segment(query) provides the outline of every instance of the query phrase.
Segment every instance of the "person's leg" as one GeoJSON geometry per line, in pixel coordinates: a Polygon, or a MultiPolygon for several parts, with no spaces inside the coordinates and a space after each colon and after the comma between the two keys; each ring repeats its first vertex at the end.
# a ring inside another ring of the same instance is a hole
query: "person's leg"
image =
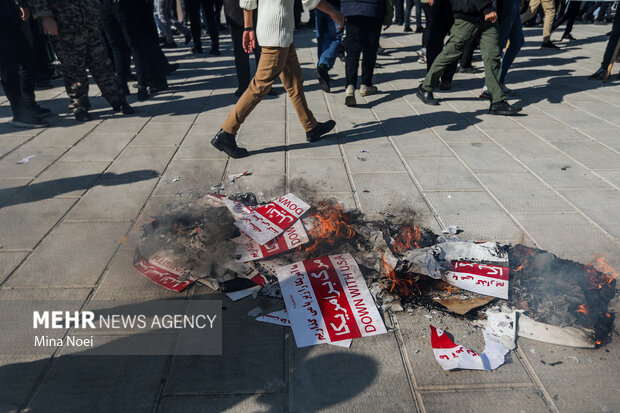
{"type": "Polygon", "coordinates": [[[329,70],[333,67],[338,53],[338,49],[340,45],[340,41],[338,37],[338,32],[336,23],[332,20],[330,16],[320,10],[316,10],[315,14],[318,24],[319,18],[322,20],[321,29],[322,45],[318,65],[325,64],[329,70]]]}
{"type": "MultiPolygon", "coordinates": [[[[423,28],[422,23],[422,4],[420,0],[415,0],[415,8],[416,28],[416,32],[420,32],[423,28]]],[[[427,4],[429,3],[424,3],[427,4]]]]}
{"type": "Polygon", "coordinates": [[[404,0],[395,0],[394,5],[395,10],[394,11],[394,23],[397,25],[402,25],[404,22],[404,17],[403,19],[404,11],[404,0]]]}
{"type": "Polygon", "coordinates": [[[478,37],[474,37],[464,46],[463,52],[459,60],[460,68],[471,68],[472,66],[473,54],[478,45],[478,37]]]}
{"type": "Polygon", "coordinates": [[[211,42],[211,46],[210,53],[212,54],[219,55],[219,34],[218,27],[215,16],[215,4],[214,0],[203,0],[201,1],[204,13],[208,23],[208,30],[211,42]]]}
{"type": "Polygon", "coordinates": [[[289,48],[261,47],[261,56],[256,73],[249,86],[241,97],[224,122],[222,126],[223,131],[232,135],[236,134],[242,124],[256,106],[270,90],[273,83],[283,70],[287,60],[289,48]]]}
{"type": "Polygon", "coordinates": [[[19,68],[16,35],[19,29],[17,23],[7,16],[0,15],[0,75],[2,86],[12,108],[20,103],[21,90],[20,79],[18,69],[19,68]]]}
{"type": "Polygon", "coordinates": [[[362,51],[362,47],[364,42],[364,32],[363,21],[360,16],[348,16],[345,23],[346,29],[346,33],[344,41],[345,49],[345,70],[346,86],[350,85],[357,89],[358,72],[360,55],[362,51]]]}
{"type": "MultiPolygon", "coordinates": [[[[428,44],[426,53],[427,67],[427,73],[435,59],[443,49],[445,36],[449,34],[454,23],[453,13],[450,4],[449,0],[436,0],[431,9],[431,28],[429,31],[428,44]]],[[[451,82],[456,71],[458,59],[446,66],[441,77],[441,81],[451,82]]]]}
{"type": "Polygon", "coordinates": [[[125,2],[125,4],[119,3],[116,7],[115,15],[125,39],[131,51],[135,65],[138,88],[146,89],[147,83],[148,59],[146,55],[147,50],[145,40],[145,36],[141,29],[141,24],[138,20],[139,14],[137,8],[138,6],[133,2],[125,2]]]}
{"type": "Polygon", "coordinates": [[[573,0],[570,0],[569,8],[566,13],[568,15],[567,17],[565,30],[562,36],[562,39],[567,38],[572,39],[571,33],[574,23],[578,17],[582,2],[573,0]]]}
{"type": "Polygon", "coordinates": [[[126,41],[120,24],[117,18],[118,10],[118,4],[113,4],[112,0],[103,0],[100,6],[100,13],[103,30],[111,48],[112,52],[112,61],[114,68],[115,77],[120,87],[127,86],[127,80],[125,70],[125,62],[126,58],[124,48],[126,41]]]}
{"type": "Polygon", "coordinates": [[[284,67],[280,74],[280,78],[284,87],[288,93],[290,99],[302,126],[306,132],[311,131],[318,124],[308,106],[303,89],[303,75],[293,43],[288,49],[286,56],[286,62],[284,67]]]}
{"type": "Polygon", "coordinates": [[[30,25],[26,22],[19,23],[19,29],[17,30],[15,40],[16,44],[17,56],[20,67],[19,73],[20,79],[21,95],[30,105],[35,106],[35,91],[36,67],[35,52],[32,45],[32,36],[30,32],[30,25]]]}
{"type": "Polygon", "coordinates": [[[201,36],[201,29],[202,25],[200,17],[200,0],[186,0],[186,11],[187,11],[190,23],[190,28],[194,45],[194,51],[201,51],[202,47],[201,36]]]}
{"type": "Polygon", "coordinates": [[[372,80],[378,52],[381,30],[382,18],[370,18],[370,16],[365,24],[366,38],[363,47],[362,64],[361,83],[366,86],[372,86],[373,84],[372,80]]]}
{"type": "MultiPolygon", "coordinates": [[[[505,14],[506,18],[500,25],[500,39],[499,44],[500,52],[503,50],[508,40],[510,41],[509,45],[504,54],[501,60],[501,67],[499,81],[501,85],[505,84],[506,75],[524,43],[524,37],[521,20],[519,14],[519,1],[511,1],[511,11],[505,14]]],[[[504,7],[509,6],[506,3],[504,7]]]]}
{"type": "Polygon", "coordinates": [[[238,83],[238,88],[241,93],[246,90],[249,85],[251,79],[250,70],[249,55],[244,51],[242,43],[243,31],[243,27],[240,26],[231,19],[227,19],[230,29],[233,46],[236,72],[238,83]]]}
{"type": "Polygon", "coordinates": [[[174,42],[174,37],[171,28],[170,14],[171,14],[170,6],[171,8],[170,0],[157,0],[157,13],[159,18],[162,23],[165,37],[166,39],[166,43],[170,44],[174,42]]]}
{"type": "Polygon", "coordinates": [[[486,22],[483,26],[480,39],[480,46],[485,72],[485,82],[490,95],[492,104],[505,101],[506,97],[499,81],[500,63],[500,54],[497,25],[486,22]]]}
{"type": "Polygon", "coordinates": [[[441,52],[435,59],[427,74],[421,87],[423,90],[432,92],[439,82],[440,77],[447,66],[457,61],[461,55],[463,49],[468,41],[475,36],[480,26],[461,19],[456,19],[452,27],[448,41],[441,52]]]}
{"type": "Polygon", "coordinates": [[[530,0],[527,10],[521,15],[521,19],[522,23],[524,23],[532,18],[536,13],[538,9],[541,4],[541,0],[530,0]]]}
{"type": "Polygon", "coordinates": [[[550,42],[551,35],[551,31],[555,14],[555,5],[554,0],[542,0],[542,7],[544,12],[543,35],[543,43],[550,42]]]}
{"type": "Polygon", "coordinates": [[[325,13],[318,10],[315,13],[315,34],[317,41],[317,56],[319,61],[317,64],[317,69],[321,64],[321,57],[324,51],[328,46],[325,41],[326,28],[326,24],[325,17],[330,17],[325,13]]]}
{"type": "Polygon", "coordinates": [[[431,6],[427,3],[422,3],[421,6],[423,12],[425,17],[425,23],[424,30],[422,36],[422,46],[426,48],[427,48],[428,42],[428,38],[430,33],[431,19],[431,6]]]}
{"type": "Polygon", "coordinates": [[[617,44],[620,37],[620,12],[616,11],[616,14],[612,24],[612,32],[606,47],[604,54],[603,61],[601,64],[606,70],[608,65],[612,62],[612,58],[617,44]]]}
{"type": "MultiPolygon", "coordinates": [[[[410,26],[411,12],[414,5],[414,1],[420,1],[418,0],[405,0],[405,5],[403,19],[403,24],[405,28],[410,28],[410,26]]],[[[417,17],[416,19],[416,25],[418,24],[417,17]]]]}

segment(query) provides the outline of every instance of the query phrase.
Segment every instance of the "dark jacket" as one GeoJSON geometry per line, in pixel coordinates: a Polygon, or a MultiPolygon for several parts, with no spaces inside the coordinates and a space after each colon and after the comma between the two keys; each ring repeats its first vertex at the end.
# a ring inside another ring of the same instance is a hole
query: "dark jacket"
{"type": "Polygon", "coordinates": [[[0,15],[4,16],[8,18],[14,22],[19,22],[19,15],[17,9],[17,5],[15,0],[0,0],[0,15]]]}
{"type": "Polygon", "coordinates": [[[455,18],[461,19],[477,23],[484,21],[484,16],[489,13],[497,10],[493,0],[450,0],[453,12],[455,18]]]}
{"type": "Polygon", "coordinates": [[[391,20],[393,15],[393,0],[341,0],[341,11],[344,16],[356,16],[379,17],[384,18],[384,24],[391,24],[391,20]]]}

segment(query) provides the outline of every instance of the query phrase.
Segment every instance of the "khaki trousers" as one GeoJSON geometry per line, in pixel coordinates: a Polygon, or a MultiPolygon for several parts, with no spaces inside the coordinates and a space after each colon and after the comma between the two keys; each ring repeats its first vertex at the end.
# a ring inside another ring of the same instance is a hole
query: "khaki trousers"
{"type": "Polygon", "coordinates": [[[528,8],[525,13],[521,14],[521,22],[523,23],[532,18],[537,11],[542,2],[542,5],[544,14],[543,31],[543,42],[547,42],[550,41],[552,26],[555,14],[555,7],[554,0],[530,0],[528,8]]]}
{"type": "Polygon", "coordinates": [[[241,125],[255,107],[269,91],[275,79],[279,76],[289,96],[303,128],[307,131],[311,130],[318,124],[308,107],[303,90],[303,76],[294,45],[292,44],[288,47],[281,48],[275,47],[262,47],[260,58],[256,73],[250,84],[222,125],[222,129],[226,132],[233,134],[237,133],[241,125]]]}

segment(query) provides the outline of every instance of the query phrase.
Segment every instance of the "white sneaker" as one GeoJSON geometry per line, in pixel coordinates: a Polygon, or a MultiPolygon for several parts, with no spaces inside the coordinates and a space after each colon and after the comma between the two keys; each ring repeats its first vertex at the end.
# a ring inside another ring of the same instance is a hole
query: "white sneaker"
{"type": "Polygon", "coordinates": [[[345,105],[348,106],[355,106],[356,104],[355,91],[355,86],[353,85],[349,85],[346,87],[345,98],[345,105]]]}
{"type": "Polygon", "coordinates": [[[360,89],[360,93],[362,97],[372,95],[378,93],[378,88],[375,86],[374,85],[370,86],[365,86],[367,85],[362,84],[360,89]]]}

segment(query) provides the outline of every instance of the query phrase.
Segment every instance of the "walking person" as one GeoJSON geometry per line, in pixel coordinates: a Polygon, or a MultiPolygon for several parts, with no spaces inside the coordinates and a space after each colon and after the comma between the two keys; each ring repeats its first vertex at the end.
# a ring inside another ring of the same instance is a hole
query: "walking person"
{"type": "MultiPolygon", "coordinates": [[[[429,5],[431,6],[430,21],[427,25],[428,32],[423,34],[423,40],[422,47],[418,52],[419,57],[418,62],[426,64],[428,73],[436,57],[440,54],[444,47],[445,37],[449,34],[454,22],[454,17],[451,5],[449,0],[429,0],[429,5]]],[[[441,76],[440,89],[445,90],[451,88],[452,81],[457,68],[458,61],[454,61],[445,68],[441,76]]]]}
{"type": "Polygon", "coordinates": [[[391,24],[393,13],[393,0],[341,0],[342,13],[345,17],[345,65],[346,81],[345,106],[356,106],[355,91],[357,87],[360,55],[362,55],[362,62],[360,94],[366,96],[375,94],[379,91],[373,84],[372,79],[376,62],[382,25],[385,31],[391,24]]]}
{"type": "Polygon", "coordinates": [[[605,79],[605,75],[610,71],[613,64],[614,55],[620,45],[620,12],[617,11],[613,21],[611,34],[603,55],[603,60],[600,67],[596,72],[589,76],[589,80],[598,80],[605,79]]]}
{"type": "MultiPolygon", "coordinates": [[[[241,125],[256,106],[270,90],[275,79],[279,76],[290,97],[293,106],[306,133],[307,141],[314,142],[333,129],[335,125],[334,120],[318,123],[308,107],[303,90],[303,77],[293,41],[294,21],[293,1],[287,0],[241,0],[240,5],[244,10],[244,26],[243,45],[247,53],[253,52],[257,42],[262,46],[260,59],[257,71],[248,88],[241,97],[224,122],[221,129],[210,142],[214,147],[234,158],[248,157],[248,150],[237,146],[235,136],[241,125]],[[254,25],[253,10],[258,9],[258,18],[255,32],[254,25]]],[[[324,0],[304,0],[304,5],[309,9],[317,8],[327,13],[342,27],[344,23],[342,14],[334,9],[324,0]]]]}
{"type": "Polygon", "coordinates": [[[523,23],[531,19],[536,13],[541,4],[544,13],[543,30],[543,37],[541,45],[541,48],[547,48],[558,49],[558,46],[551,42],[551,34],[553,22],[555,15],[555,0],[530,0],[528,8],[521,16],[521,22],[523,23]]]}
{"type": "Polygon", "coordinates": [[[187,45],[192,37],[190,30],[177,20],[172,17],[172,8],[175,3],[175,0],[157,0],[157,13],[163,26],[165,40],[165,44],[161,47],[168,48],[176,48],[177,46],[175,42],[172,30],[173,24],[177,30],[185,36],[185,44],[187,45]]]}
{"type": "Polygon", "coordinates": [[[433,93],[445,68],[459,59],[467,42],[480,33],[480,45],[485,71],[485,78],[491,100],[489,113],[496,115],[514,115],[522,109],[509,105],[499,82],[500,62],[499,37],[497,23],[497,14],[494,0],[452,0],[452,6],[455,22],[451,30],[449,39],[442,51],[434,61],[422,84],[415,93],[423,103],[430,105],[439,105],[439,101],[434,98],[433,93]]]}
{"type": "Polygon", "coordinates": [[[203,54],[201,35],[202,29],[202,24],[200,16],[200,11],[201,5],[207,21],[208,31],[211,42],[210,54],[218,56],[220,55],[219,46],[219,33],[216,16],[215,17],[216,9],[215,0],[186,0],[186,10],[189,16],[191,32],[194,45],[192,49],[192,53],[197,54],[203,54]]]}
{"type": "Polygon", "coordinates": [[[56,38],[56,47],[62,66],[63,77],[66,90],[71,102],[69,107],[77,120],[82,121],[91,120],[89,115],[90,103],[88,97],[88,81],[87,68],[91,73],[103,95],[111,105],[114,111],[129,114],[135,113],[134,109],[127,103],[123,92],[116,81],[111,62],[103,44],[99,9],[96,0],[59,0],[55,1],[41,0],[28,0],[34,17],[41,19],[43,29],[45,33],[56,38]]]}
{"type": "Polygon", "coordinates": [[[582,5],[582,1],[573,0],[569,0],[566,5],[564,14],[559,18],[555,20],[552,26],[552,31],[556,30],[560,26],[565,23],[566,23],[565,29],[561,37],[561,40],[567,39],[570,40],[576,40],[571,34],[573,26],[579,14],[582,5]]]}
{"type": "MultiPolygon", "coordinates": [[[[325,92],[330,93],[330,82],[329,71],[333,67],[342,43],[342,39],[343,31],[338,29],[338,24],[332,20],[330,16],[320,10],[315,10],[317,49],[318,63],[313,75],[318,80],[321,87],[325,92]]],[[[334,9],[340,10],[340,0],[326,0],[334,9]]]]}
{"type": "Polygon", "coordinates": [[[47,122],[42,118],[51,114],[51,110],[40,107],[36,102],[34,92],[35,86],[36,64],[32,48],[29,44],[22,27],[30,19],[30,10],[21,4],[17,8],[14,0],[0,0],[0,78],[4,92],[9,102],[13,115],[11,124],[16,127],[30,128],[47,126],[47,122]],[[22,69],[20,77],[20,65],[22,69]]]}

